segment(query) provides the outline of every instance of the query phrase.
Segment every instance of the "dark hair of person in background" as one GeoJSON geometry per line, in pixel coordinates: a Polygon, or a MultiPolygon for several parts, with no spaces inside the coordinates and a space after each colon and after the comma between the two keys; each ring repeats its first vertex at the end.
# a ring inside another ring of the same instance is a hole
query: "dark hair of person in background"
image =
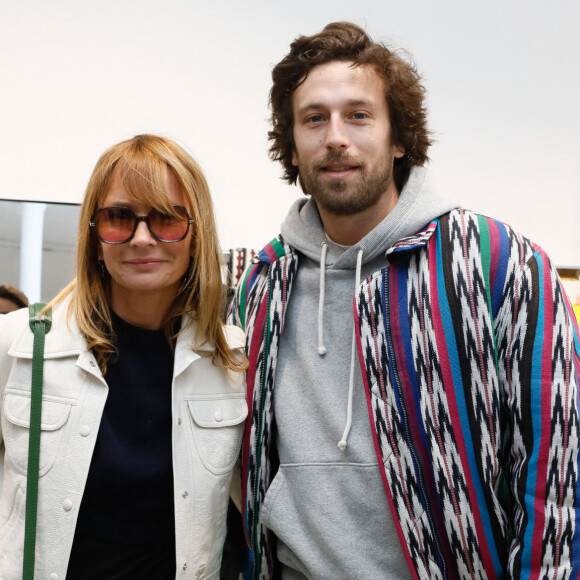
{"type": "Polygon", "coordinates": [[[24,293],[15,287],[7,284],[2,284],[0,287],[0,314],[5,314],[28,306],[28,300],[24,293]]]}

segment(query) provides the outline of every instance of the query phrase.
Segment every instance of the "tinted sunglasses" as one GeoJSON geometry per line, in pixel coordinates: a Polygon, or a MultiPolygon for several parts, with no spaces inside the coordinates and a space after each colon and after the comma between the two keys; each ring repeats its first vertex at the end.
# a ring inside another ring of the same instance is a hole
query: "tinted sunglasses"
{"type": "Polygon", "coordinates": [[[145,216],[137,216],[130,208],[119,206],[104,207],[98,210],[93,220],[89,224],[91,228],[95,228],[100,240],[108,244],[121,244],[129,242],[134,236],[140,221],[144,221],[153,237],[162,242],[177,242],[183,240],[186,236],[190,226],[195,220],[190,217],[185,207],[178,205],[172,205],[175,215],[165,213],[154,208],[145,216]]]}

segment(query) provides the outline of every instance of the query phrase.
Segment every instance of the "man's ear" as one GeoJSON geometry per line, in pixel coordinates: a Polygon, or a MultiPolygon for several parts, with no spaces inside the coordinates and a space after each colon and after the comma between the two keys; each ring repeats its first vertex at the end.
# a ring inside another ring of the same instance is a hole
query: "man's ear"
{"type": "Polygon", "coordinates": [[[292,164],[294,167],[298,167],[298,156],[296,151],[293,147],[292,154],[292,164]]]}
{"type": "Polygon", "coordinates": [[[403,146],[395,144],[393,147],[393,150],[394,158],[402,158],[405,154],[405,150],[403,146]]]}

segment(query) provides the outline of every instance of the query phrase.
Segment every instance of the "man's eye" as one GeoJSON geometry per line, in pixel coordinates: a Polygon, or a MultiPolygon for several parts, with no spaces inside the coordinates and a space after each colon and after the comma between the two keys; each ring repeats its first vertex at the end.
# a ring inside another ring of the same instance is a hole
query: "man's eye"
{"type": "Polygon", "coordinates": [[[323,118],[322,117],[321,115],[312,115],[312,116],[308,118],[308,122],[313,123],[317,123],[321,122],[323,118]]]}
{"type": "Polygon", "coordinates": [[[354,114],[353,117],[356,120],[362,120],[366,119],[367,115],[364,113],[358,112],[354,114]]]}

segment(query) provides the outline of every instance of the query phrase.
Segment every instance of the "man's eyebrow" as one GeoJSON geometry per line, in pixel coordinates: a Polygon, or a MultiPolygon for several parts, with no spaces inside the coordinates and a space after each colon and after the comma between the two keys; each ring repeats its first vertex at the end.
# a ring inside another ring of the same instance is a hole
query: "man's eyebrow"
{"type": "MultiPolygon", "coordinates": [[[[300,114],[312,110],[317,110],[324,109],[328,108],[328,105],[322,102],[312,102],[310,103],[306,103],[298,108],[296,112],[300,114]]],[[[346,106],[351,107],[363,106],[370,105],[374,105],[374,100],[368,99],[358,98],[349,100],[345,104],[346,106]]]]}
{"type": "Polygon", "coordinates": [[[354,99],[350,100],[347,104],[350,106],[354,106],[354,107],[358,106],[373,105],[374,101],[370,99],[364,99],[360,98],[362,99],[354,99]]]}
{"type": "Polygon", "coordinates": [[[307,103],[299,107],[297,110],[298,113],[303,113],[310,110],[317,109],[315,110],[321,109],[326,107],[322,103],[316,102],[310,102],[312,103],[307,103]]]}

